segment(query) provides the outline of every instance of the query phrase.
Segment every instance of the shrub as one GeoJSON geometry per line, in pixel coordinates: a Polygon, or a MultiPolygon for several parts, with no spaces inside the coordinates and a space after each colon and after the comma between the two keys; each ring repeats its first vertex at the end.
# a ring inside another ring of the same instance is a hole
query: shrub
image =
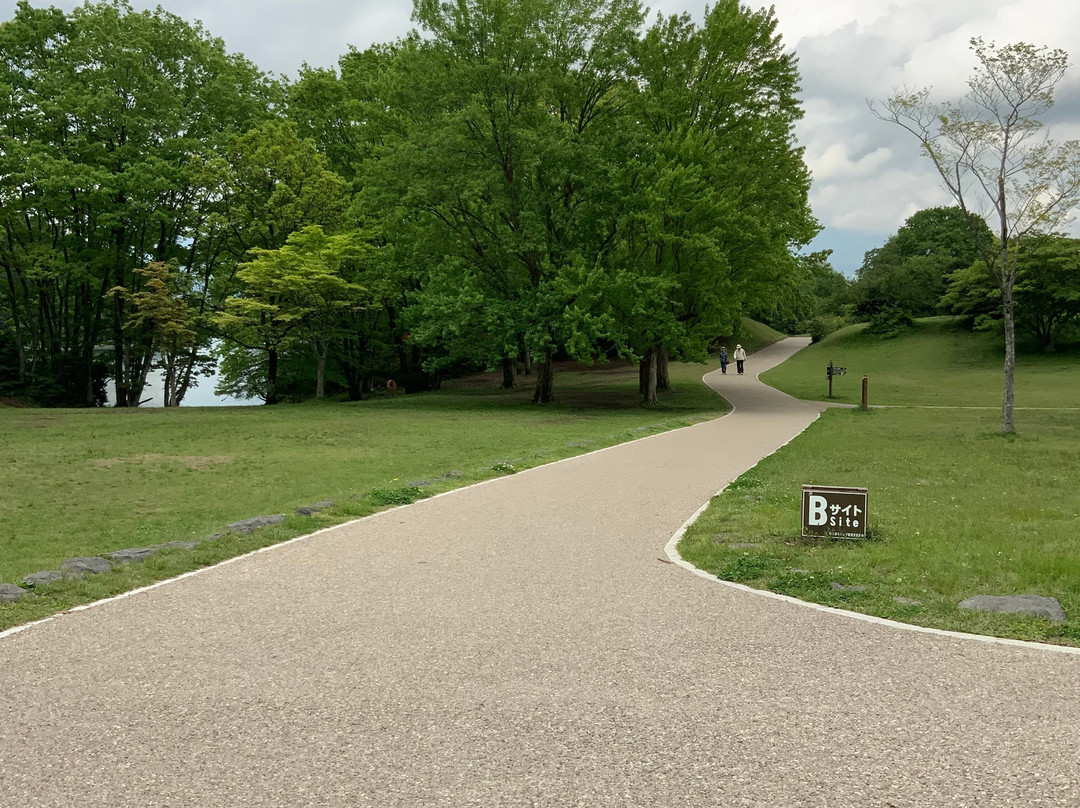
{"type": "Polygon", "coordinates": [[[866,333],[887,338],[895,337],[900,335],[913,325],[913,321],[909,313],[902,309],[894,307],[885,307],[872,316],[866,329],[866,333]]]}
{"type": "Polygon", "coordinates": [[[809,333],[812,343],[816,343],[820,341],[843,326],[844,322],[842,318],[832,315],[820,315],[813,318],[806,323],[805,330],[809,333]]]}

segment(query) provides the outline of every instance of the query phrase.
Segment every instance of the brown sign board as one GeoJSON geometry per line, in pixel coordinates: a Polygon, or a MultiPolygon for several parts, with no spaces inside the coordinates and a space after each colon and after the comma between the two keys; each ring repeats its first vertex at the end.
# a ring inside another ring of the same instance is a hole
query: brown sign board
{"type": "Polygon", "coordinates": [[[802,536],[807,537],[813,536],[858,539],[865,539],[867,534],[867,488],[803,485],[801,511],[802,536]]]}

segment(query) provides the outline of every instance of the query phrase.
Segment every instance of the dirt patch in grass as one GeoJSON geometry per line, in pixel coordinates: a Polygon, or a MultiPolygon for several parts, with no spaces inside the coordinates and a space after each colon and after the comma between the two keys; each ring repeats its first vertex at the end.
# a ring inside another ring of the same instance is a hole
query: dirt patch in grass
{"type": "Polygon", "coordinates": [[[180,463],[192,470],[206,470],[217,465],[232,463],[235,459],[231,456],[170,456],[158,454],[144,454],[127,457],[105,458],[92,460],[93,465],[103,468],[112,468],[123,464],[156,465],[162,465],[170,463],[180,463]]]}
{"type": "Polygon", "coordinates": [[[601,409],[610,410],[641,409],[642,405],[636,398],[628,400],[616,392],[610,392],[606,391],[593,393],[572,390],[564,392],[561,396],[556,390],[556,399],[561,403],[577,409],[601,409]]]}

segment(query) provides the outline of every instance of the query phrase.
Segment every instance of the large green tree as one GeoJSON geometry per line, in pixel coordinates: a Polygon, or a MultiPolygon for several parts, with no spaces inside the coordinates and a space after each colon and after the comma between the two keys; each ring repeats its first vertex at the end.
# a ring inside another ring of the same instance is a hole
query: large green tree
{"type": "Polygon", "coordinates": [[[982,250],[993,249],[993,235],[981,218],[970,219],[959,207],[936,207],[919,211],[907,219],[902,227],[881,246],[867,253],[856,277],[855,292],[857,313],[872,319],[898,312],[907,317],[927,316],[936,313],[950,275],[957,270],[971,265],[982,250]]]}
{"type": "MultiPolygon", "coordinates": [[[[251,281],[240,277],[239,269],[255,255],[284,248],[292,236],[316,225],[332,233],[345,228],[346,184],[329,166],[312,141],[299,136],[295,123],[271,119],[231,139],[216,159],[208,163],[204,170],[212,193],[200,232],[205,249],[198,263],[207,282],[202,286],[205,310],[229,315],[209,318],[218,325],[217,336],[250,348],[258,347],[269,355],[265,396],[267,403],[276,403],[277,356],[297,324],[294,319],[278,317],[268,308],[257,328],[250,323],[253,305],[236,309],[235,297],[251,287],[251,281]]],[[[269,304],[261,292],[250,299],[269,304]]]]}
{"type": "MultiPolygon", "coordinates": [[[[1016,254],[1015,313],[1017,329],[1030,335],[1043,351],[1053,352],[1060,337],[1080,320],[1080,240],[1064,236],[1050,236],[1036,235],[1014,242],[1016,254]]],[[[1002,320],[1000,290],[995,278],[982,261],[978,261],[951,274],[949,287],[943,301],[949,311],[969,318],[975,327],[987,327],[1002,320]]]]}
{"type": "Polygon", "coordinates": [[[787,276],[784,283],[777,284],[769,296],[755,300],[749,310],[751,316],[764,322],[781,332],[790,333],[809,331],[813,334],[823,328],[835,329],[850,317],[853,300],[852,281],[831,266],[831,249],[796,255],[795,260],[797,271],[787,276]]]}
{"type": "Polygon", "coordinates": [[[818,230],[807,201],[810,178],[794,136],[794,123],[803,115],[798,98],[799,78],[795,57],[782,46],[773,10],[751,11],[734,0],[720,0],[697,27],[687,14],[658,18],[639,44],[632,122],[641,124],[632,159],[627,162],[629,199],[623,235],[639,301],[646,292],[650,315],[634,314],[652,327],[637,330],[638,348],[648,364],[642,375],[646,402],[655,402],[653,362],[668,353],[688,359],[702,359],[709,341],[729,328],[747,308],[777,293],[799,271],[791,251],[808,243],[818,230]]]}
{"type": "Polygon", "coordinates": [[[614,134],[620,125],[631,49],[642,14],[636,2],[464,0],[456,4],[417,2],[414,15],[430,38],[401,43],[392,73],[374,105],[395,111],[383,130],[392,133],[368,179],[369,209],[380,209],[422,236],[435,258],[416,297],[424,316],[413,332],[438,339],[452,356],[467,350],[484,364],[497,365],[525,348],[540,358],[535,399],[544,403],[552,399],[554,354],[560,349],[583,359],[594,355],[606,321],[593,307],[597,295],[583,293],[590,279],[597,281],[615,243],[611,173],[617,159],[614,134]],[[492,314],[476,322],[477,306],[492,314]]]}
{"type": "Polygon", "coordinates": [[[356,400],[369,390],[376,371],[415,379],[425,363],[434,376],[461,361],[471,367],[485,355],[468,349],[457,339],[446,341],[437,332],[444,318],[432,319],[412,305],[412,297],[421,288],[420,279],[446,258],[428,223],[411,211],[404,214],[396,189],[372,204],[372,194],[360,195],[374,175],[378,187],[378,152],[408,131],[410,118],[401,116],[412,108],[413,89],[400,70],[399,51],[416,46],[415,35],[403,43],[379,44],[362,51],[351,49],[339,59],[337,70],[305,67],[297,80],[286,88],[286,115],[296,124],[300,135],[314,142],[332,170],[350,183],[352,194],[346,217],[351,226],[363,226],[366,240],[375,248],[364,268],[364,283],[372,295],[372,304],[353,314],[353,330],[341,332],[335,340],[331,358],[343,377],[351,399],[356,400]]]}
{"type": "Polygon", "coordinates": [[[326,360],[331,342],[344,323],[348,312],[362,307],[364,290],[344,277],[343,270],[347,264],[359,260],[361,247],[355,233],[328,235],[316,224],[291,234],[284,245],[277,249],[251,249],[248,260],[240,265],[236,276],[240,292],[226,300],[225,310],[217,318],[232,340],[249,350],[266,352],[267,365],[264,398],[267,404],[278,403],[277,385],[279,353],[292,342],[301,341],[312,351],[317,363],[317,398],[323,398],[326,360]]]}
{"type": "Polygon", "coordinates": [[[124,297],[129,305],[129,314],[124,328],[141,331],[149,342],[139,386],[141,387],[149,370],[156,369],[162,372],[163,407],[179,406],[191,378],[185,378],[186,359],[199,341],[196,310],[189,304],[191,295],[190,276],[181,274],[163,262],[152,262],[147,267],[136,269],[135,274],[144,278],[141,290],[133,292],[121,286],[110,289],[110,295],[124,297]]]}
{"type": "MultiPolygon", "coordinates": [[[[635,2],[508,2],[476,0],[454,4],[419,2],[415,14],[431,38],[401,43],[388,70],[362,119],[385,135],[366,180],[367,208],[385,211],[391,227],[408,227],[424,241],[431,255],[415,297],[413,334],[442,348],[447,363],[467,354],[492,367],[509,364],[522,349],[539,357],[535,400],[551,400],[553,357],[558,350],[581,360],[611,353],[644,360],[653,377],[662,377],[662,357],[701,358],[710,339],[730,324],[751,297],[768,295],[779,279],[796,269],[789,248],[807,242],[816,230],[806,202],[809,178],[792,134],[799,112],[796,61],[782,49],[771,12],[751,13],[726,0],[710,11],[700,29],[686,17],[661,19],[641,41],[642,10],[635,2]]],[[[655,385],[645,381],[646,400],[655,402],[655,385]]]]}
{"type": "Polygon", "coordinates": [[[20,350],[20,378],[28,385],[41,378],[52,378],[63,389],[52,401],[81,405],[93,403],[93,359],[98,345],[111,344],[116,406],[138,404],[153,342],[145,327],[128,318],[132,297],[119,294],[106,298],[106,291],[116,286],[137,294],[146,279],[134,271],[150,262],[172,261],[187,273],[199,215],[201,165],[226,139],[266,113],[273,87],[253,65],[225,51],[222,43],[199,27],[161,10],[136,12],[125,2],[88,3],[67,14],[55,8],[38,9],[20,1],[13,19],[0,25],[0,261],[5,277],[5,302],[20,350]]]}

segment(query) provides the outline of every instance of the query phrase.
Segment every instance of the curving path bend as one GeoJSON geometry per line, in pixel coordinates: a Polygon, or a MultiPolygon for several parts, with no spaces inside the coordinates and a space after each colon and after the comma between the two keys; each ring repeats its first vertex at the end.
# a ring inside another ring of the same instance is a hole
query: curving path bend
{"type": "MultiPolygon", "coordinates": [[[[1031,647],[998,645],[863,622],[715,584],[660,559],[669,536],[714,492],[809,425],[819,408],[767,389],[752,376],[709,374],[707,381],[737,406],[724,418],[507,477],[384,513],[0,638],[0,805],[23,806],[624,806],[809,806],[813,807],[1080,806],[1080,657],[1031,647]]],[[[792,339],[750,357],[748,371],[756,374],[802,347],[792,339]]]]}

